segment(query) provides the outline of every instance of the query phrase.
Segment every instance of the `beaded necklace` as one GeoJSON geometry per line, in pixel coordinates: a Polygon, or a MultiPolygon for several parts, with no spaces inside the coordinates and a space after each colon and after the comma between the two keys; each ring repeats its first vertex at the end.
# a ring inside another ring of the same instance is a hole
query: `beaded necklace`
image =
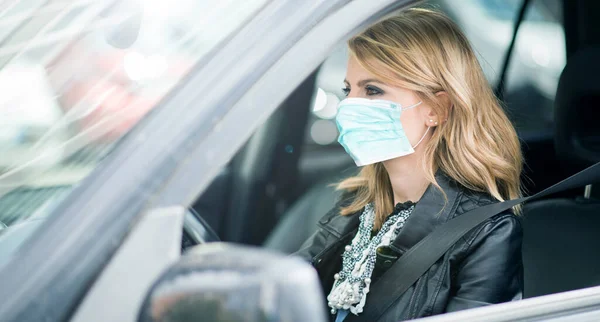
{"type": "Polygon", "coordinates": [[[360,216],[360,222],[357,234],[352,240],[351,245],[347,245],[342,256],[342,270],[334,276],[335,281],[331,291],[327,299],[332,314],[336,314],[338,310],[342,309],[347,310],[356,315],[362,312],[366,301],[366,296],[369,291],[371,282],[371,277],[375,264],[377,247],[389,245],[392,240],[396,237],[414,208],[414,204],[409,207],[389,216],[377,234],[371,238],[371,233],[374,227],[375,217],[375,212],[372,204],[367,204],[363,212],[360,216]]]}

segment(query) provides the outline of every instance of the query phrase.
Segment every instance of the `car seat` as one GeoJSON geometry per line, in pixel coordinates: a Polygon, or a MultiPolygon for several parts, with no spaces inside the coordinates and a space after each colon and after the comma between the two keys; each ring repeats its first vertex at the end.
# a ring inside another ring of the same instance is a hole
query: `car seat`
{"type": "Polygon", "coordinates": [[[266,248],[290,254],[299,250],[301,246],[317,229],[317,222],[321,218],[334,207],[336,202],[340,196],[340,192],[335,190],[331,184],[336,182],[333,177],[329,180],[324,180],[313,187],[296,202],[285,214],[267,239],[264,244],[266,248]]]}
{"type": "MultiPolygon", "coordinates": [[[[532,297],[600,285],[600,257],[598,253],[600,246],[600,201],[590,196],[590,185],[586,190],[586,197],[582,188],[579,198],[552,198],[529,203],[524,206],[523,226],[524,230],[523,253],[525,297],[532,297]]],[[[555,146],[559,159],[563,165],[578,170],[600,161],[600,128],[597,124],[600,104],[600,65],[597,60],[600,55],[600,48],[588,48],[574,54],[568,61],[560,77],[555,102],[555,146]]]]}

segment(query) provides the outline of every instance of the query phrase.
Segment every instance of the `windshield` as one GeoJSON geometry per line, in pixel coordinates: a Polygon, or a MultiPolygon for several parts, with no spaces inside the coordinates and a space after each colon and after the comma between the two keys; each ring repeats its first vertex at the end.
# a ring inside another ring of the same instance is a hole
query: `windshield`
{"type": "Polygon", "coordinates": [[[73,187],[86,177],[111,150],[112,146],[171,91],[203,56],[238,28],[260,8],[266,0],[241,1],[147,0],[125,0],[119,1],[97,0],[62,1],[14,0],[0,3],[0,223],[9,226],[33,217],[42,217],[70,192],[73,187]]]}

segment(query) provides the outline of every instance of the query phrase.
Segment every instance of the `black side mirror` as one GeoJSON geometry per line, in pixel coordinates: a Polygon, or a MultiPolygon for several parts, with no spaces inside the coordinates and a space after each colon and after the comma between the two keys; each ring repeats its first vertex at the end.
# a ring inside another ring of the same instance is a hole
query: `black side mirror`
{"type": "Polygon", "coordinates": [[[298,322],[326,322],[325,302],[316,272],[311,266],[300,259],[289,257],[260,249],[219,243],[212,243],[193,247],[184,255],[157,280],[150,290],[142,306],[138,321],[143,322],[182,322],[195,321],[234,322],[238,321],[253,322],[281,321],[298,322]]]}

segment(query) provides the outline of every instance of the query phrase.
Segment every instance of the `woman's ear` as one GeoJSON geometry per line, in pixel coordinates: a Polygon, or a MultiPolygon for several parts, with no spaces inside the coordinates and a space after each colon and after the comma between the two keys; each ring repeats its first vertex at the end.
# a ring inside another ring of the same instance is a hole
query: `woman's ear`
{"type": "Polygon", "coordinates": [[[440,125],[440,118],[433,108],[429,107],[425,113],[425,126],[430,127],[436,127],[439,123],[440,125]]]}
{"type": "Polygon", "coordinates": [[[453,106],[449,96],[446,91],[440,91],[435,94],[440,103],[443,108],[443,110],[439,113],[442,115],[438,115],[439,120],[440,118],[440,123],[446,122],[453,106]]]}
{"type": "Polygon", "coordinates": [[[424,109],[425,125],[429,127],[435,127],[439,125],[444,123],[447,119],[449,114],[452,107],[449,97],[446,92],[438,92],[435,94],[437,101],[433,103],[439,106],[435,108],[428,106],[427,109],[424,109]]]}

